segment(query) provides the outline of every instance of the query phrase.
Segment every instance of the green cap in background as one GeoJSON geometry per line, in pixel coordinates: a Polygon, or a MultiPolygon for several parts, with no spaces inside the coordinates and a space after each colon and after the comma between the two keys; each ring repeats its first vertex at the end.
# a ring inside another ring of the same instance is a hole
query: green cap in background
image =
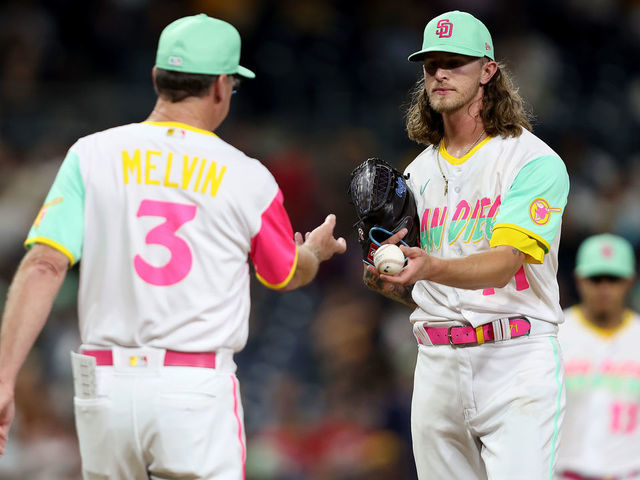
{"type": "Polygon", "coordinates": [[[255,74],[250,70],[239,65],[241,41],[238,31],[230,24],[221,20],[210,17],[205,14],[199,14],[178,19],[165,27],[160,36],[156,59],[156,67],[178,72],[213,75],[228,74],[236,74],[248,78],[255,78],[255,74]]]}
{"type": "Polygon", "coordinates": [[[608,275],[625,278],[632,278],[635,274],[635,257],[633,248],[627,240],[619,236],[610,234],[601,234],[586,238],[578,249],[575,272],[577,276],[582,278],[600,275],[608,275]]]}
{"type": "Polygon", "coordinates": [[[427,52],[447,52],[461,54],[476,57],[488,57],[495,61],[492,38],[486,26],[479,20],[470,14],[456,10],[445,13],[431,20],[425,28],[424,32],[422,49],[410,55],[407,60],[414,61],[422,61],[427,52]]]}

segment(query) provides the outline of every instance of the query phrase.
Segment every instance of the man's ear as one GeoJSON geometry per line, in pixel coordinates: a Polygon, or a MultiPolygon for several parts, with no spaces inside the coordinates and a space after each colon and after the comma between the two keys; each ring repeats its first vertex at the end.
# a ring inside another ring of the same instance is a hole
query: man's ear
{"type": "Polygon", "coordinates": [[[211,94],[213,95],[213,99],[215,103],[220,103],[224,99],[225,91],[225,83],[227,79],[227,74],[220,74],[213,83],[211,87],[211,94]]]}
{"type": "Polygon", "coordinates": [[[151,75],[152,77],[152,83],[155,91],[158,92],[156,81],[156,78],[157,70],[155,65],[152,69],[151,75]]]}
{"type": "Polygon", "coordinates": [[[490,60],[482,65],[482,71],[480,79],[480,84],[483,86],[487,84],[495,74],[498,68],[497,62],[490,60]]]}

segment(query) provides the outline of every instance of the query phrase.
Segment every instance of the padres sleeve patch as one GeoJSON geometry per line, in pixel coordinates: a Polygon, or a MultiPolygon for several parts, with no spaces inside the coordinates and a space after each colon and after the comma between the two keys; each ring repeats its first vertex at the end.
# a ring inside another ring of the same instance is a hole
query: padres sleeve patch
{"type": "Polygon", "coordinates": [[[559,157],[553,156],[544,156],[531,161],[521,169],[503,200],[496,218],[494,229],[505,227],[516,229],[535,239],[543,245],[546,253],[555,239],[561,224],[562,213],[566,205],[569,191],[569,180],[565,165],[559,157]]]}

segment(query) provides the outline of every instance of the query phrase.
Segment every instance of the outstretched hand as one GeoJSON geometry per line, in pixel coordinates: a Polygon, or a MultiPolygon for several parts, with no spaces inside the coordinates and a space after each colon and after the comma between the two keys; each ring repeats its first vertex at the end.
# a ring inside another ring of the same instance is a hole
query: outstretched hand
{"type": "Polygon", "coordinates": [[[346,250],[346,241],[343,237],[335,238],[334,231],[336,224],[336,216],[333,214],[329,214],[323,223],[317,227],[311,232],[307,232],[304,237],[300,232],[296,232],[294,236],[295,241],[298,246],[304,246],[313,252],[320,262],[330,259],[334,254],[343,254],[346,250]]]}

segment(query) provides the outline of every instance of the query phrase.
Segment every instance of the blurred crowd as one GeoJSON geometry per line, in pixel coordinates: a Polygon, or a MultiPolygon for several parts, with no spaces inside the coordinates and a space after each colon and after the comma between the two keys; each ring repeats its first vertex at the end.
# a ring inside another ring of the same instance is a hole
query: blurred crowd
{"type": "MultiPolygon", "coordinates": [[[[415,479],[409,428],[409,414],[416,346],[408,322],[409,310],[368,291],[362,284],[361,251],[351,230],[354,214],[345,191],[350,171],[367,157],[380,156],[402,170],[421,149],[407,139],[402,117],[408,91],[419,78],[420,67],[405,60],[420,45],[424,26],[430,18],[450,9],[468,10],[485,21],[494,36],[496,55],[511,70],[534,117],[534,131],[560,154],[570,171],[571,191],[563,223],[559,271],[562,307],[577,301],[572,275],[576,247],[586,235],[607,231],[626,236],[638,251],[640,236],[640,6],[639,0],[401,0],[389,1],[286,0],[6,0],[0,6],[0,303],[23,252],[22,243],[69,146],[80,136],[115,125],[143,121],[155,102],[150,77],[158,35],[166,24],[183,15],[204,12],[235,24],[243,38],[242,64],[257,72],[257,79],[244,82],[232,103],[231,115],[218,132],[221,137],[267,165],[281,185],[294,229],[305,232],[332,211],[338,215],[337,233],[348,238],[348,253],[323,265],[318,281],[301,290],[284,294],[270,292],[255,282],[249,343],[237,359],[245,409],[248,445],[247,478],[258,480],[340,480],[415,479]]],[[[69,353],[79,344],[75,306],[78,270],[76,266],[67,278],[47,326],[21,374],[17,391],[18,411],[7,453],[0,461],[0,480],[79,480],[79,461],[74,431],[69,353]]],[[[640,290],[632,296],[633,307],[640,310],[640,290]]]]}

